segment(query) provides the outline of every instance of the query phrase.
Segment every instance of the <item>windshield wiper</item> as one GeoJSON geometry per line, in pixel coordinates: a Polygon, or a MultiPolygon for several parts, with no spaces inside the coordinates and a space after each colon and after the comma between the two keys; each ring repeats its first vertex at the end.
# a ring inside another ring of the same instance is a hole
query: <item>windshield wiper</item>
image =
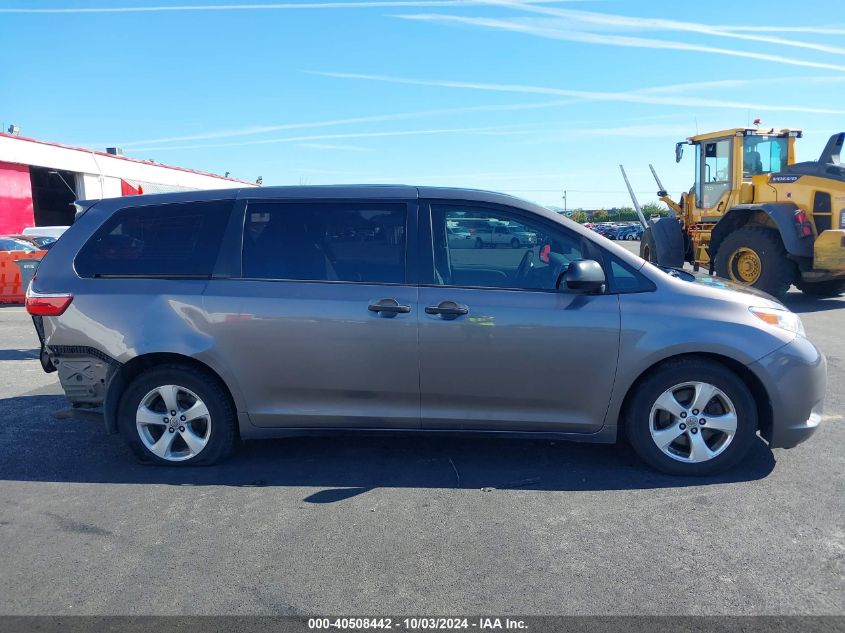
{"type": "Polygon", "coordinates": [[[692,274],[682,268],[670,267],[658,264],[651,262],[656,266],[671,276],[677,278],[684,278],[685,276],[694,277],[692,274]]]}

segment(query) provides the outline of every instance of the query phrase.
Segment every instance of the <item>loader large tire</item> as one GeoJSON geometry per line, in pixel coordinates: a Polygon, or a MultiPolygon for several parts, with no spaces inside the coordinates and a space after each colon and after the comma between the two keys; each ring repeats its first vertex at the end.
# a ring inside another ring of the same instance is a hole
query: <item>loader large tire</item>
{"type": "Polygon", "coordinates": [[[759,226],[745,226],[728,235],[721,244],[715,257],[715,271],[718,276],[751,286],[768,293],[779,299],[783,299],[787,291],[798,275],[796,264],[790,259],[779,234],[776,230],[759,226]]]}
{"type": "Polygon", "coordinates": [[[640,243],[640,257],[650,262],[656,262],[656,255],[653,236],[651,227],[646,227],[643,232],[640,243]]]}

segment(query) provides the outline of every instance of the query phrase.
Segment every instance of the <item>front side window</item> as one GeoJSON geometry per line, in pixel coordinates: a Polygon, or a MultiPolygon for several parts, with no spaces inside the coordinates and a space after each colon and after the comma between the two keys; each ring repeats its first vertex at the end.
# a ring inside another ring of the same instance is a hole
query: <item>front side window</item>
{"type": "Polygon", "coordinates": [[[243,241],[243,274],[244,278],[310,281],[340,281],[370,283],[405,283],[405,259],[407,206],[403,203],[333,202],[249,202],[246,212],[243,241]]]}
{"type": "Polygon", "coordinates": [[[787,165],[787,139],[783,138],[749,135],[744,138],[743,145],[743,173],[746,178],[754,175],[765,174],[781,171],[787,165]]]}
{"type": "Polygon", "coordinates": [[[232,206],[232,201],[207,201],[130,207],[118,211],[101,226],[81,249],[75,261],[76,271],[83,276],[179,277],[184,276],[211,276],[232,206]]]}
{"type": "Polygon", "coordinates": [[[728,138],[723,140],[701,143],[700,150],[703,154],[703,161],[699,175],[701,182],[701,194],[698,198],[699,206],[703,208],[709,208],[715,206],[723,194],[731,188],[730,162],[730,152],[731,142],[728,138]]]}
{"type": "Polygon", "coordinates": [[[469,205],[449,204],[432,204],[432,228],[435,283],[441,285],[493,288],[555,290],[558,275],[567,268],[570,262],[584,258],[586,242],[578,236],[517,215],[496,209],[469,205]]]}

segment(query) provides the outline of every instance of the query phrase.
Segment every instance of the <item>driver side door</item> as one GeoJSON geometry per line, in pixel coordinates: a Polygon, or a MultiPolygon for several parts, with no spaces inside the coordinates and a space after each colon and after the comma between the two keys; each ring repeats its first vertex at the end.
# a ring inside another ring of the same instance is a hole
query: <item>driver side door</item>
{"type": "Polygon", "coordinates": [[[703,216],[714,215],[720,215],[730,208],[730,197],[734,188],[733,177],[733,171],[732,140],[728,138],[709,141],[702,141],[696,155],[696,204],[703,216]]]}
{"type": "Polygon", "coordinates": [[[596,246],[558,224],[520,209],[476,203],[432,202],[421,206],[421,252],[431,256],[422,260],[418,310],[419,322],[421,409],[423,429],[471,429],[592,433],[602,428],[617,365],[620,318],[618,296],[610,294],[579,294],[554,288],[557,276],[571,261],[593,257],[596,246]],[[536,235],[536,241],[516,248],[481,249],[460,248],[448,240],[447,227],[478,220],[507,223],[516,230],[536,235]]]}

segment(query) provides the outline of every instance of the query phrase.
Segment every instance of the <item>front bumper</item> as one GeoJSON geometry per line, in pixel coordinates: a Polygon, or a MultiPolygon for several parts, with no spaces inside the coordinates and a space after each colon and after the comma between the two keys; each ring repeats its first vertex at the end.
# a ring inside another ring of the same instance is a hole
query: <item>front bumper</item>
{"type": "Polygon", "coordinates": [[[808,439],[816,430],[820,424],[827,379],[827,362],[823,354],[806,338],[798,336],[790,343],[748,366],[762,382],[769,396],[772,414],[771,425],[762,428],[762,434],[772,448],[791,448],[808,439]]]}

